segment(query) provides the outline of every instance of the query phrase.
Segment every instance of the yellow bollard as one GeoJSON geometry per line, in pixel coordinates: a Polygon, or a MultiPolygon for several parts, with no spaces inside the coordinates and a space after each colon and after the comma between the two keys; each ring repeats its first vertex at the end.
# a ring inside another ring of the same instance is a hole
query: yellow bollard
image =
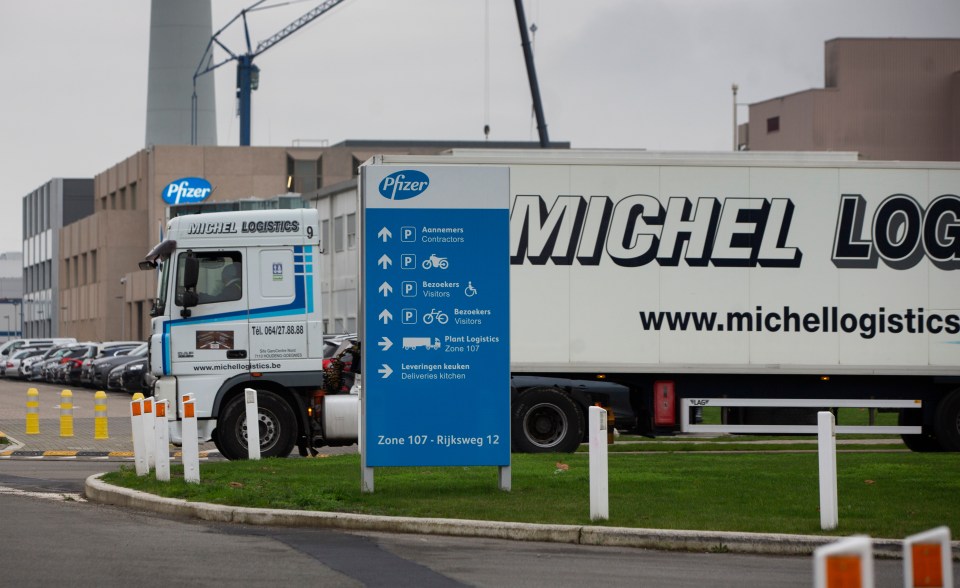
{"type": "Polygon", "coordinates": [[[74,437],[73,416],[72,391],[66,389],[61,392],[60,409],[60,437],[74,437]]]}
{"type": "Polygon", "coordinates": [[[39,391],[35,388],[30,388],[27,393],[26,429],[26,434],[39,434],[39,391]]]}
{"type": "Polygon", "coordinates": [[[136,392],[132,397],[131,400],[134,401],[140,400],[144,399],[144,395],[140,392],[136,392]]]}
{"type": "Polygon", "coordinates": [[[107,406],[107,394],[103,391],[97,391],[95,394],[95,407],[94,411],[95,415],[95,424],[94,437],[96,440],[105,439],[109,439],[108,429],[107,406]]]}

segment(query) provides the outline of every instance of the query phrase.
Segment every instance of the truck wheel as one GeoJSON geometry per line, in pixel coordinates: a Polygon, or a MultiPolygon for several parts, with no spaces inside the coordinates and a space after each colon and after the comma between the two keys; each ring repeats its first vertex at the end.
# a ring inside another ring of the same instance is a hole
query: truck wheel
{"type": "Polygon", "coordinates": [[[935,416],[937,437],[943,450],[955,452],[960,451],[960,390],[955,390],[942,399],[937,407],[935,416]]]}
{"type": "Polygon", "coordinates": [[[580,444],[584,435],[584,419],[576,403],[570,396],[552,388],[533,388],[520,395],[513,407],[513,443],[516,451],[528,453],[573,452],[580,444]]]}
{"type": "MultiPolygon", "coordinates": [[[[917,435],[903,434],[901,438],[908,449],[914,452],[936,452],[941,450],[940,442],[935,435],[925,429],[921,434],[917,435]]],[[[902,409],[899,411],[898,422],[898,426],[919,426],[923,424],[923,415],[921,409],[902,409]]]]}
{"type": "MultiPolygon", "coordinates": [[[[259,390],[257,394],[259,421],[257,428],[261,450],[261,457],[285,457],[290,454],[295,443],[297,424],[294,414],[289,404],[276,394],[269,391],[259,390]]],[[[233,397],[221,413],[215,435],[215,442],[224,457],[231,460],[248,458],[246,406],[244,395],[240,394],[233,397]]]]}

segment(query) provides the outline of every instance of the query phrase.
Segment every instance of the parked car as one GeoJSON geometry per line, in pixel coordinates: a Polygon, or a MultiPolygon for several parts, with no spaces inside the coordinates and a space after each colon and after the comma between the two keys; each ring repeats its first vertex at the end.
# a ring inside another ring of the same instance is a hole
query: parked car
{"type": "Polygon", "coordinates": [[[122,380],[125,364],[112,368],[109,372],[107,378],[106,390],[113,391],[123,391],[122,380]]]}
{"type": "Polygon", "coordinates": [[[59,362],[60,358],[69,351],[70,344],[66,344],[53,347],[44,354],[35,358],[29,358],[21,364],[22,368],[26,378],[32,381],[44,381],[50,366],[59,362]]]}
{"type": "Polygon", "coordinates": [[[4,361],[0,361],[3,365],[3,370],[2,375],[9,378],[19,377],[19,371],[22,361],[27,358],[43,354],[47,348],[43,347],[22,347],[14,352],[4,361]]]}
{"type": "Polygon", "coordinates": [[[25,346],[50,346],[62,344],[76,343],[76,338],[32,338],[28,339],[15,339],[7,341],[0,346],[0,357],[7,358],[13,352],[25,346]]]}
{"type": "Polygon", "coordinates": [[[114,355],[108,355],[92,360],[89,364],[85,364],[82,379],[86,385],[99,389],[108,390],[108,384],[107,379],[111,370],[114,368],[146,356],[149,346],[143,342],[140,346],[131,348],[117,349],[114,355]]]}
{"type": "Polygon", "coordinates": [[[67,352],[60,357],[58,363],[53,365],[47,365],[47,372],[45,376],[45,380],[50,383],[61,384],[71,384],[75,381],[79,381],[79,375],[83,360],[97,352],[97,343],[87,342],[69,346],[67,352]]]}
{"type": "Polygon", "coordinates": [[[135,361],[122,365],[121,384],[121,388],[132,395],[138,392],[142,392],[146,396],[153,383],[147,380],[148,373],[146,368],[148,360],[144,357],[135,361]]]}

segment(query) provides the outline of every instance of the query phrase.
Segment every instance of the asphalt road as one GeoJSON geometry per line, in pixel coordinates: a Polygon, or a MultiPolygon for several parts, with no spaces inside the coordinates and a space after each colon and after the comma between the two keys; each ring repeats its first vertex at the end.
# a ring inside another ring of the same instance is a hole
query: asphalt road
{"type": "MultiPolygon", "coordinates": [[[[78,586],[145,586],[242,584],[252,586],[274,586],[287,581],[327,586],[490,586],[543,587],[617,585],[676,587],[812,586],[812,561],[810,557],[784,557],[715,553],[679,553],[634,549],[403,534],[345,532],[316,529],[229,525],[181,519],[85,502],[80,494],[86,476],[118,467],[121,462],[12,459],[0,462],[0,566],[5,586],[45,586],[60,582],[78,586]]],[[[877,587],[902,587],[901,561],[876,560],[877,587]]]]}

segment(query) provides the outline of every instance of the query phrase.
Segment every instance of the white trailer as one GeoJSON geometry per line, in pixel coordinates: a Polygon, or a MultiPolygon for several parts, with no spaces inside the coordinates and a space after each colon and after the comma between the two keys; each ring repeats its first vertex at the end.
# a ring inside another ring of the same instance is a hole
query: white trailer
{"type": "MultiPolygon", "coordinates": [[[[639,430],[653,434],[676,431],[687,415],[677,414],[684,398],[780,399],[833,400],[912,400],[921,409],[902,409],[901,425],[912,448],[960,450],[960,216],[960,164],[858,161],[855,154],[781,153],[679,154],[607,151],[456,151],[436,156],[385,155],[374,158],[361,169],[415,170],[427,174],[435,166],[504,166],[510,170],[511,366],[514,376],[534,375],[585,381],[597,378],[629,387],[639,430]]],[[[557,405],[555,421],[582,435],[583,414],[557,405]]],[[[758,411],[729,410],[730,425],[750,423],[758,411]]],[[[513,407],[529,406],[520,390],[513,407]]],[[[537,401],[544,399],[543,386],[536,388],[537,401]]],[[[515,414],[515,428],[525,415],[515,414]]]]}

